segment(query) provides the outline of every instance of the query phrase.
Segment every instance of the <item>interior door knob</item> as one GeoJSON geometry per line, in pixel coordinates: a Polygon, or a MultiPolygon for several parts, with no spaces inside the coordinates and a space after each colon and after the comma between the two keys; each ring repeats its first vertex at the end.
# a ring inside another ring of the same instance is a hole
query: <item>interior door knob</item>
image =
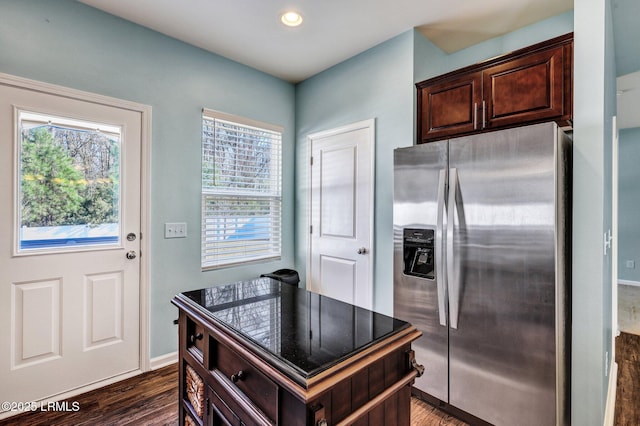
{"type": "Polygon", "coordinates": [[[365,247],[361,247],[357,249],[357,254],[365,254],[367,253],[367,249],[365,247]]]}
{"type": "Polygon", "coordinates": [[[126,253],[126,258],[130,260],[132,260],[136,258],[136,252],[134,251],[130,251],[126,253]]]}

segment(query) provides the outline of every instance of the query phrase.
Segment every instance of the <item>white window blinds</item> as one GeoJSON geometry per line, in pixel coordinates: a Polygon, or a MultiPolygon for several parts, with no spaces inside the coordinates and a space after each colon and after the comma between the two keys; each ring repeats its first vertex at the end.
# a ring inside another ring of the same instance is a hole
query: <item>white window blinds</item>
{"type": "Polygon", "coordinates": [[[282,129],[277,127],[209,110],[203,110],[202,132],[202,269],[209,269],[268,259],[278,259],[281,254],[281,139],[282,129]]]}

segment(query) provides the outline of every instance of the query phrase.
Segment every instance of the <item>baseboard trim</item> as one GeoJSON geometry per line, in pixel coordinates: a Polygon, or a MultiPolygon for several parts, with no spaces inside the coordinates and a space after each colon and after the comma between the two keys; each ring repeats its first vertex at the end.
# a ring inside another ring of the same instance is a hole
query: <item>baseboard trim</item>
{"type": "Polygon", "coordinates": [[[178,362],[178,351],[170,353],[158,357],[152,358],[149,365],[151,370],[155,370],[178,362]]]}
{"type": "Polygon", "coordinates": [[[621,285],[625,285],[636,286],[640,287],[640,281],[624,280],[618,280],[618,284],[621,285]]]}
{"type": "Polygon", "coordinates": [[[615,408],[617,385],[617,374],[618,366],[616,362],[612,362],[609,374],[609,381],[605,411],[604,422],[604,426],[613,426],[615,417],[615,408]]]}

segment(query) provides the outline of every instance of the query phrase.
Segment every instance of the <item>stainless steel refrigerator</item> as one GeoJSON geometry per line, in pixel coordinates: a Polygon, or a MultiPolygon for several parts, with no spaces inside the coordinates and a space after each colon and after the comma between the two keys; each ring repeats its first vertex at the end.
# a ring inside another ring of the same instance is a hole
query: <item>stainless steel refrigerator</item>
{"type": "Polygon", "coordinates": [[[568,393],[569,380],[570,272],[570,189],[571,141],[553,122],[395,149],[394,154],[394,316],[409,321],[424,333],[414,345],[417,360],[425,366],[426,372],[414,385],[427,399],[455,412],[460,410],[494,425],[540,425],[569,424],[568,393]]]}

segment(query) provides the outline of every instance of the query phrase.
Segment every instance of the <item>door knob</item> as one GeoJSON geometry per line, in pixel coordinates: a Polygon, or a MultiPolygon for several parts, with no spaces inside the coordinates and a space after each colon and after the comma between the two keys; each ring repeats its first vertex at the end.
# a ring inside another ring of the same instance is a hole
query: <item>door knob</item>
{"type": "Polygon", "coordinates": [[[367,253],[367,249],[365,247],[361,247],[357,249],[357,254],[365,254],[367,253]]]}
{"type": "Polygon", "coordinates": [[[136,258],[136,252],[134,251],[130,251],[126,253],[126,258],[130,260],[132,260],[136,258]]]}

